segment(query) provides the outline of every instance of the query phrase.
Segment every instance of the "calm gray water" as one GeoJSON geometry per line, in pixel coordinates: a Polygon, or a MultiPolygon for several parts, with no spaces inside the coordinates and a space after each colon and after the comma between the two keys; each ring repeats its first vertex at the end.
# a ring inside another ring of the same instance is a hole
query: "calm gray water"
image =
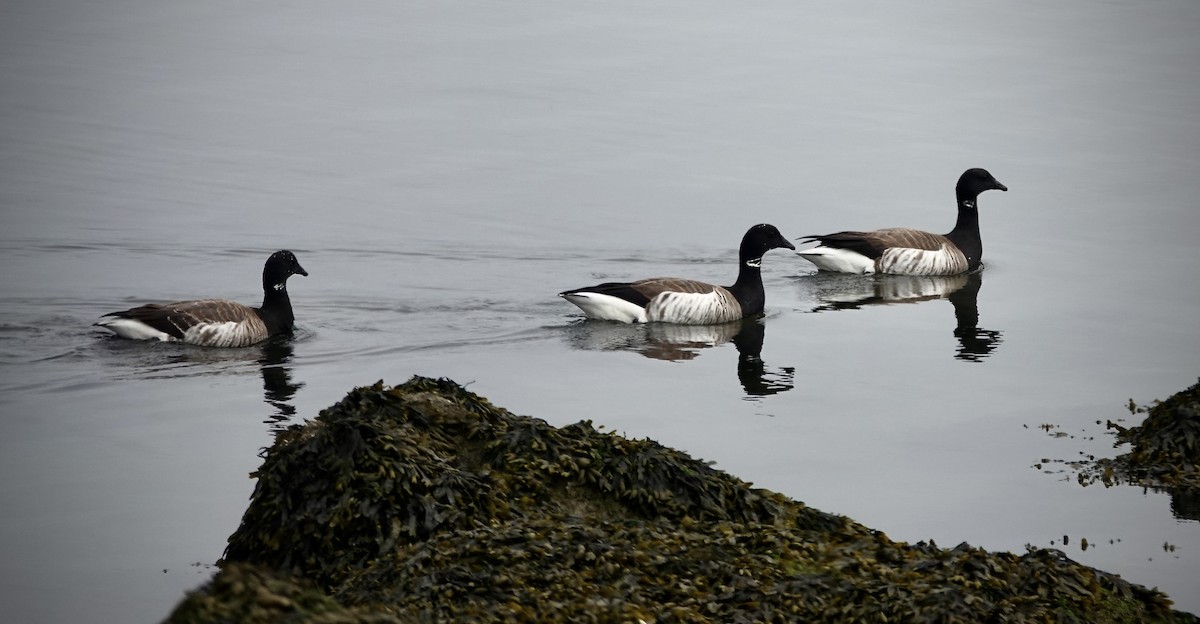
{"type": "Polygon", "coordinates": [[[260,451],[280,424],[313,417],[357,384],[402,382],[414,374],[451,377],[502,406],[561,425],[581,420],[681,448],[747,480],[882,530],[895,539],[1023,552],[1026,544],[1061,547],[1073,558],[1168,592],[1181,608],[1200,612],[1200,523],[1168,495],[1129,487],[1080,487],[1056,459],[1116,454],[1098,422],[1126,417],[1125,402],[1164,398],[1200,377],[1199,183],[1200,159],[1200,5],[1194,2],[922,3],[525,2],[387,3],[6,0],[0,4],[0,602],[11,622],[154,622],[208,576],[245,509],[260,451]],[[900,225],[947,231],[954,221],[953,184],[964,168],[985,166],[1012,190],[980,197],[986,269],[972,280],[884,280],[819,276],[798,256],[776,251],[766,256],[767,314],[744,327],[691,330],[587,323],[555,292],[600,281],[668,275],[732,282],[737,242],[748,225],[772,222],[788,236],[900,225]],[[257,304],[262,262],[280,247],[294,250],[311,276],[290,281],[300,330],[293,341],[226,352],[114,340],[90,325],[100,314],[144,302],[217,295],[257,304]]]}

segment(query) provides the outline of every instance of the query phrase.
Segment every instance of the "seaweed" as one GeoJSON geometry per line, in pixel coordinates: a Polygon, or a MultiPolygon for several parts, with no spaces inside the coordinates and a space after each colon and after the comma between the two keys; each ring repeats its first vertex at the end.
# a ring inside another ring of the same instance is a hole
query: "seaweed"
{"type": "Polygon", "coordinates": [[[398,624],[402,621],[386,613],[373,610],[343,607],[310,582],[301,579],[284,576],[270,570],[248,564],[226,564],[207,586],[188,595],[169,616],[168,621],[178,624],[331,624],[398,624]]]}

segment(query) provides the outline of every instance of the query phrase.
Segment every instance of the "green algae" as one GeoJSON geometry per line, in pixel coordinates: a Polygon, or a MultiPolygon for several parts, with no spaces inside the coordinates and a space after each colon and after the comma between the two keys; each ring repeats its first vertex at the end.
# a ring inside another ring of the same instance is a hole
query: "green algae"
{"type": "Polygon", "coordinates": [[[329,621],[474,622],[896,622],[1076,622],[1197,621],[1172,609],[1166,596],[1072,561],[1058,550],[1032,549],[1023,554],[992,553],[964,544],[946,549],[931,543],[904,544],[841,516],[828,514],[749,484],[651,440],[632,440],[579,423],[558,429],[539,419],[511,414],[450,381],[416,377],[401,386],[357,388],[310,423],[285,430],[266,453],[250,505],[214,580],[185,599],[169,622],[238,621],[227,614],[257,606],[258,586],[297,605],[297,610],[246,611],[258,622],[329,621]]]}

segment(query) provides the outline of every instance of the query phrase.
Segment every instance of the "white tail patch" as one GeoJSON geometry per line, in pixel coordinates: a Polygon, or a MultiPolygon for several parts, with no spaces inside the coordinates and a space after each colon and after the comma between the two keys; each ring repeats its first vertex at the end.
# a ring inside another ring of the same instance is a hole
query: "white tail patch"
{"type": "Polygon", "coordinates": [[[138,320],[114,317],[110,318],[104,318],[94,324],[112,331],[117,335],[123,338],[137,340],[150,340],[175,341],[175,338],[138,320]]]}
{"type": "Polygon", "coordinates": [[[580,308],[589,318],[630,323],[643,323],[647,321],[646,309],[640,306],[623,299],[609,295],[585,292],[580,292],[561,295],[566,299],[580,308]]]}
{"type": "Polygon", "coordinates": [[[842,273],[863,274],[875,273],[875,260],[856,252],[844,249],[822,246],[818,246],[813,248],[796,251],[797,254],[816,265],[819,270],[842,273]]]}

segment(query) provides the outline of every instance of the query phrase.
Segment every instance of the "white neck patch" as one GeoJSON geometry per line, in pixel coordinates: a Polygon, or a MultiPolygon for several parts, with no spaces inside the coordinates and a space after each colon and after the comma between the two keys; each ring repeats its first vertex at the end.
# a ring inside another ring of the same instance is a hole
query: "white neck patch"
{"type": "Polygon", "coordinates": [[[975,200],[964,200],[962,203],[963,206],[969,208],[975,208],[976,204],[975,200]]]}
{"type": "Polygon", "coordinates": [[[273,284],[273,289],[277,291],[282,291],[286,289],[286,282],[282,282],[284,283],[278,283],[274,285],[273,284]]]}
{"type": "Polygon", "coordinates": [[[745,262],[746,266],[753,268],[760,268],[762,260],[760,256],[759,258],[752,259],[745,262]]]}

